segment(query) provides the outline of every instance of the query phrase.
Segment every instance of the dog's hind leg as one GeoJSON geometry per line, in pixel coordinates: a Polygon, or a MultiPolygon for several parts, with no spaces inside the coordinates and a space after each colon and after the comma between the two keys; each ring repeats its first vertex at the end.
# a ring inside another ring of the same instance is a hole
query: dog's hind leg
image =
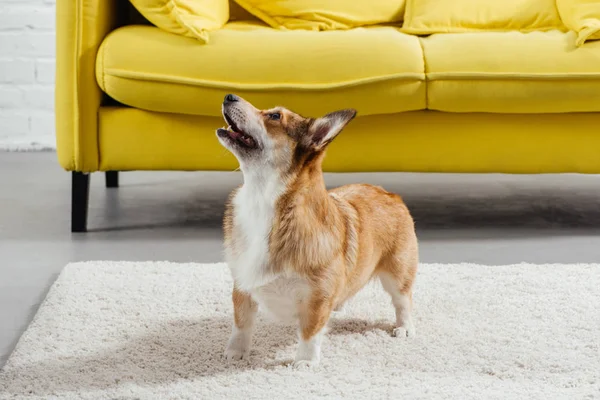
{"type": "Polygon", "coordinates": [[[385,291],[390,294],[395,309],[396,317],[396,325],[393,331],[393,335],[397,337],[410,337],[415,336],[415,328],[412,316],[412,287],[416,273],[418,262],[416,257],[408,257],[404,254],[400,256],[394,256],[379,268],[378,273],[379,278],[385,291]]]}

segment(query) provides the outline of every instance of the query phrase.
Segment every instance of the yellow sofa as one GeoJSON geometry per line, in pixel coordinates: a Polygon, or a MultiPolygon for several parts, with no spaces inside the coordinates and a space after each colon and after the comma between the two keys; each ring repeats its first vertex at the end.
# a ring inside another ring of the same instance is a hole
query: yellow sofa
{"type": "Polygon", "coordinates": [[[232,6],[230,22],[221,30],[211,33],[210,44],[202,45],[190,38],[168,33],[148,24],[123,0],[57,0],[57,76],[56,89],[57,155],[62,168],[73,172],[72,231],[85,231],[89,172],[108,171],[107,186],[118,186],[116,171],[143,170],[235,170],[236,160],[221,148],[213,132],[224,124],[219,111],[223,96],[233,91],[264,109],[280,104],[307,116],[317,116],[340,108],[355,107],[360,114],[330,148],[324,167],[328,171],[394,171],[498,173],[599,173],[600,165],[600,42],[590,42],[577,49],[573,31],[449,33],[420,37],[402,33],[398,28],[379,26],[332,32],[282,31],[273,29],[232,6]]]}

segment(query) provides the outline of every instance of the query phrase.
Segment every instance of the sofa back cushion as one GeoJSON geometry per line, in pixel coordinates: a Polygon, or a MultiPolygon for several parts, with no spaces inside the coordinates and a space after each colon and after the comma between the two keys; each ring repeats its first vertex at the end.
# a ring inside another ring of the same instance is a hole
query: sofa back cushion
{"type": "Polygon", "coordinates": [[[166,31],[198,39],[201,43],[207,43],[209,40],[209,32],[219,29],[225,25],[229,17],[229,0],[130,0],[133,5],[149,22],[166,31]]]}
{"type": "Polygon", "coordinates": [[[407,0],[403,29],[405,33],[417,34],[454,33],[480,31],[507,31],[511,30],[524,31],[546,30],[559,29],[564,30],[556,5],[556,0],[407,0]]]}
{"type": "Polygon", "coordinates": [[[402,19],[405,8],[405,0],[297,0],[235,0],[238,4],[261,20],[275,28],[284,29],[327,30],[347,29],[362,26],[380,24],[398,24],[402,19]]]}
{"type": "Polygon", "coordinates": [[[557,0],[557,5],[562,19],[567,27],[577,33],[576,43],[578,47],[582,45],[587,41],[594,40],[600,40],[600,0],[557,0]]]}

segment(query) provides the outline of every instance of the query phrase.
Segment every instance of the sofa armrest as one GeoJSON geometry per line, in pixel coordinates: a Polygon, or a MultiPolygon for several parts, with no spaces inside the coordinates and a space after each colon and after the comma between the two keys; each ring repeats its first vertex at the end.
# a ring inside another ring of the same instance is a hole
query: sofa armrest
{"type": "Polygon", "coordinates": [[[55,102],[57,155],[60,165],[68,171],[92,172],[97,170],[99,164],[98,141],[98,111],[104,95],[95,80],[95,62],[98,49],[105,36],[117,27],[120,22],[118,16],[122,1],[116,0],[57,0],[56,9],[57,32],[55,102]]]}

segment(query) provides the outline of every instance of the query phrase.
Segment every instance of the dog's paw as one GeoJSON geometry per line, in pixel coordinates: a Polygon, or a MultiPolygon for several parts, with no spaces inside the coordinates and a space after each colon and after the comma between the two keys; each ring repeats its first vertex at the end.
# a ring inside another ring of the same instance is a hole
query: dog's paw
{"type": "Polygon", "coordinates": [[[239,349],[233,348],[227,348],[224,354],[225,359],[228,361],[232,361],[247,360],[249,356],[249,352],[248,350],[244,351],[239,349]]]}
{"type": "Polygon", "coordinates": [[[224,356],[228,361],[235,361],[244,359],[248,358],[251,345],[251,330],[239,330],[235,328],[227,344],[224,356]]]}
{"type": "Polygon", "coordinates": [[[296,369],[311,369],[319,365],[319,360],[317,359],[315,360],[297,360],[293,362],[292,366],[296,369]]]}
{"type": "Polygon", "coordinates": [[[293,367],[297,369],[303,369],[316,367],[320,361],[320,354],[319,349],[312,349],[314,350],[309,352],[307,351],[302,351],[305,350],[301,345],[299,350],[301,350],[297,354],[294,362],[293,367]]]}
{"type": "Polygon", "coordinates": [[[405,323],[405,325],[401,327],[394,328],[392,332],[392,336],[400,338],[413,337],[417,336],[416,335],[414,324],[411,322],[407,323],[405,323]]]}
{"type": "Polygon", "coordinates": [[[296,368],[310,368],[314,367],[319,364],[320,359],[321,347],[321,342],[323,334],[325,327],[322,331],[308,340],[301,340],[298,347],[296,354],[295,360],[293,366],[296,368]]]}

